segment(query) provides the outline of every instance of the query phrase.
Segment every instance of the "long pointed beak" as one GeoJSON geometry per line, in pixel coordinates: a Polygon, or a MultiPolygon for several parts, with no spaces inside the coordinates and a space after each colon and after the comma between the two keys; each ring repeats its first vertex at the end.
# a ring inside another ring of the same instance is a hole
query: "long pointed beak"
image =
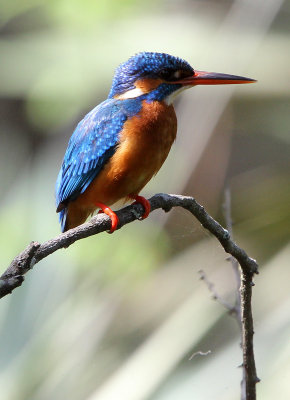
{"type": "Polygon", "coordinates": [[[256,80],[240,76],[231,75],[227,74],[211,72],[201,71],[196,71],[195,69],[194,75],[173,82],[175,83],[182,84],[183,86],[206,85],[230,84],[239,84],[252,83],[256,82],[256,80]]]}

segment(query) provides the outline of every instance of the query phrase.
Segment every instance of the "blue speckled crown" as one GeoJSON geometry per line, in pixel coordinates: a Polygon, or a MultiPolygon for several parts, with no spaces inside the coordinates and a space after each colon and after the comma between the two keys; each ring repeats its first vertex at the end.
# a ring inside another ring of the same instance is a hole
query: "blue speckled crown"
{"type": "Polygon", "coordinates": [[[174,71],[179,69],[187,71],[193,75],[194,70],[185,60],[164,53],[146,52],[141,52],[130,58],[130,59],[123,63],[116,69],[111,88],[108,98],[112,98],[116,95],[123,93],[134,88],[134,82],[139,79],[146,76],[147,77],[157,78],[160,73],[164,70],[170,70],[174,71]]]}

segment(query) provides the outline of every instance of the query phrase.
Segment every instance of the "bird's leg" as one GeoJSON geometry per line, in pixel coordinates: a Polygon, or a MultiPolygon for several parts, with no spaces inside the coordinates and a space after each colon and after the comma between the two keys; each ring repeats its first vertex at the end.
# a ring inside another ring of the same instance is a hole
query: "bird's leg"
{"type": "Polygon", "coordinates": [[[96,202],[95,205],[103,211],[101,212],[103,212],[109,216],[111,220],[111,227],[109,233],[113,233],[116,229],[118,225],[119,221],[119,220],[116,214],[111,208],[100,202],[96,202]]]}
{"type": "Polygon", "coordinates": [[[141,218],[143,219],[147,218],[151,210],[150,202],[145,198],[142,196],[131,194],[129,196],[130,199],[134,199],[136,201],[132,204],[139,203],[144,207],[145,211],[141,218]]]}

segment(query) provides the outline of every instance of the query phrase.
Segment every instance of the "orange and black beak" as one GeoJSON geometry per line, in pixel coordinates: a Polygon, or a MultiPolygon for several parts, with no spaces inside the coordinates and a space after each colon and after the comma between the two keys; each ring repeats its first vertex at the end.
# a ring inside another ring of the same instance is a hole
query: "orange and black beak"
{"type": "Polygon", "coordinates": [[[256,80],[240,76],[212,72],[198,71],[195,70],[194,75],[173,82],[175,83],[182,84],[183,86],[206,85],[231,84],[237,84],[252,83],[256,82],[256,80]]]}

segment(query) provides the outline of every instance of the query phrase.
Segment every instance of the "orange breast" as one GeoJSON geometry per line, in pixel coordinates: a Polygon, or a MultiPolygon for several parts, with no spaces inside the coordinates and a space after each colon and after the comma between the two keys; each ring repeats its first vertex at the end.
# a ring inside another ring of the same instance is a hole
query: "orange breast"
{"type": "Polygon", "coordinates": [[[125,122],[121,136],[119,145],[115,153],[85,192],[78,197],[75,201],[70,203],[69,209],[80,208],[88,215],[95,210],[95,202],[101,202],[109,206],[124,198],[128,197],[131,194],[138,194],[147,183],[158,171],[164,162],[176,137],[177,123],[175,112],[173,106],[158,102],[154,102],[148,103],[144,100],[141,112],[137,115],[125,122]]]}

